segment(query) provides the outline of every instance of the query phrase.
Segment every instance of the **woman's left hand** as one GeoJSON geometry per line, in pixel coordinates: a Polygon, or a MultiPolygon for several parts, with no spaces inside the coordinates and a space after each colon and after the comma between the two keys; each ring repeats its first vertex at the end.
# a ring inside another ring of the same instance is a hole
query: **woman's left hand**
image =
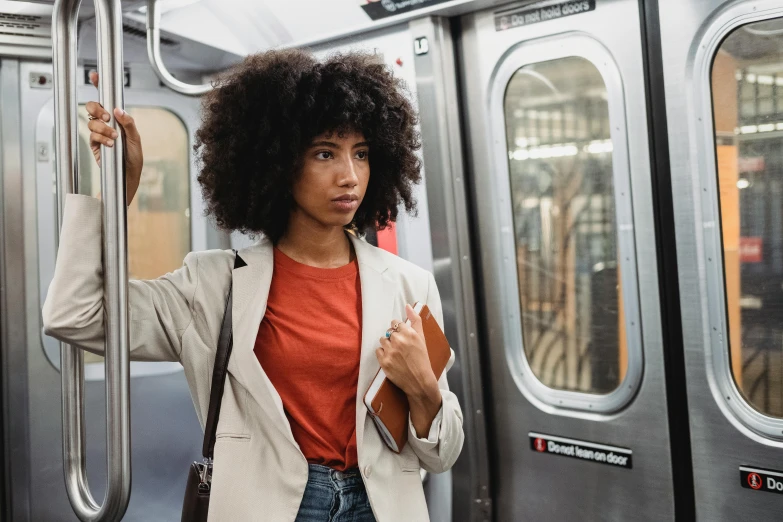
{"type": "Polygon", "coordinates": [[[410,305],[406,305],[406,313],[410,326],[401,321],[392,321],[392,329],[396,326],[396,330],[392,332],[389,338],[384,337],[380,339],[380,347],[375,351],[378,360],[387,377],[405,393],[410,400],[436,400],[440,403],[440,393],[437,380],[432,370],[424,338],[421,319],[410,305]]]}

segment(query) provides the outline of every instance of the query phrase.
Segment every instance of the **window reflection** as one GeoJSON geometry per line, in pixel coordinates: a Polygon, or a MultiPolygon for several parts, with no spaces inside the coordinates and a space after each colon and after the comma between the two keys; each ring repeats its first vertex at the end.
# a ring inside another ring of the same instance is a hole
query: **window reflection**
{"type": "Polygon", "coordinates": [[[737,385],[751,405],[763,413],[783,418],[783,21],[773,20],[748,25],[733,31],[722,44],[713,62],[712,87],[722,231],[730,353],[733,374],[737,385]]]}
{"type": "Polygon", "coordinates": [[[577,56],[524,66],[515,73],[508,85],[504,101],[510,178],[514,219],[524,352],[537,378],[549,387],[591,393],[607,393],[619,386],[627,367],[627,354],[619,282],[612,167],[612,155],[606,87],[598,70],[587,60],[577,56]]]}

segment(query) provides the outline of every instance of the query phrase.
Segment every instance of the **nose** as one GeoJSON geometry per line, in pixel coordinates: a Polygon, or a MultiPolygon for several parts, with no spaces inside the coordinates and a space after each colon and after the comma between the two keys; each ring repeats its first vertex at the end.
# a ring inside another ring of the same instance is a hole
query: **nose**
{"type": "Polygon", "coordinates": [[[342,167],[340,170],[339,186],[352,188],[359,184],[359,178],[357,170],[357,166],[350,156],[342,163],[342,167]]]}

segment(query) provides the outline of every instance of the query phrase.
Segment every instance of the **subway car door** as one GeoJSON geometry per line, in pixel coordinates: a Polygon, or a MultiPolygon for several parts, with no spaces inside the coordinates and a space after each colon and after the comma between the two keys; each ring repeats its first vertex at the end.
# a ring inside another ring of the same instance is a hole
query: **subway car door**
{"type": "MultiPolygon", "coordinates": [[[[19,437],[28,436],[29,460],[29,481],[13,481],[9,487],[29,495],[29,520],[64,521],[75,518],[64,488],[62,463],[59,342],[42,334],[39,312],[54,272],[56,221],[52,72],[51,63],[21,62],[20,66],[22,165],[25,187],[25,228],[29,240],[24,255],[25,270],[28,275],[27,368],[28,424],[10,426],[19,437]]],[[[128,211],[129,278],[153,279],[179,267],[188,251],[219,247],[218,236],[207,224],[195,178],[190,150],[198,120],[198,100],[177,95],[161,87],[149,66],[129,67],[130,85],[125,88],[125,109],[134,117],[144,141],[145,171],[137,196],[128,211]]],[[[124,521],[179,520],[188,465],[199,458],[202,434],[180,364],[131,362],[131,393],[133,490],[124,521]]],[[[85,353],[85,406],[88,478],[94,497],[101,501],[105,487],[105,404],[103,358],[85,353]]],[[[97,99],[97,90],[87,82],[88,65],[78,68],[85,83],[78,88],[80,193],[96,196],[100,191],[100,174],[90,151],[84,103],[97,99]]]]}
{"type": "Polygon", "coordinates": [[[706,0],[692,3],[686,11],[678,0],[659,0],[666,110],[682,324],[686,366],[697,520],[780,520],[783,485],[783,222],[783,8],[779,1],[734,1],[706,0]]]}
{"type": "Polygon", "coordinates": [[[490,378],[489,445],[492,450],[493,509],[496,520],[565,520],[662,521],[675,519],[654,225],[639,3],[635,0],[585,0],[511,5],[462,17],[460,55],[470,175],[476,215],[474,233],[483,279],[480,289],[490,378]]]}

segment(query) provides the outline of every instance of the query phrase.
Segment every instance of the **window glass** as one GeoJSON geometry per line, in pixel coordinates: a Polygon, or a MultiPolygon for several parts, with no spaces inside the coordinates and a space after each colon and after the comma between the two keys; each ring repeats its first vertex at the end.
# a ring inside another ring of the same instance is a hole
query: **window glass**
{"type": "Polygon", "coordinates": [[[783,19],[750,24],[736,29],[722,43],[713,63],[712,88],[717,166],[722,227],[723,259],[730,356],[733,376],[740,390],[751,405],[762,413],[783,418],[783,19]]]}
{"type": "MultiPolygon", "coordinates": [[[[163,108],[125,108],[134,119],[142,139],[144,155],[144,167],[140,186],[128,211],[128,237],[129,279],[153,279],[181,267],[183,260],[191,248],[189,158],[189,139],[186,127],[178,117],[163,108]]],[[[98,196],[101,190],[100,172],[89,146],[89,133],[86,110],[81,106],[79,112],[79,193],[98,196]]],[[[103,358],[86,352],[84,362],[98,362],[103,358]]]]}
{"type": "Polygon", "coordinates": [[[612,159],[607,92],[602,76],[592,63],[582,57],[568,57],[524,66],[513,75],[506,89],[504,105],[522,323],[524,353],[536,377],[544,384],[552,388],[598,394],[610,393],[620,385],[628,366],[618,262],[612,159]]]}

